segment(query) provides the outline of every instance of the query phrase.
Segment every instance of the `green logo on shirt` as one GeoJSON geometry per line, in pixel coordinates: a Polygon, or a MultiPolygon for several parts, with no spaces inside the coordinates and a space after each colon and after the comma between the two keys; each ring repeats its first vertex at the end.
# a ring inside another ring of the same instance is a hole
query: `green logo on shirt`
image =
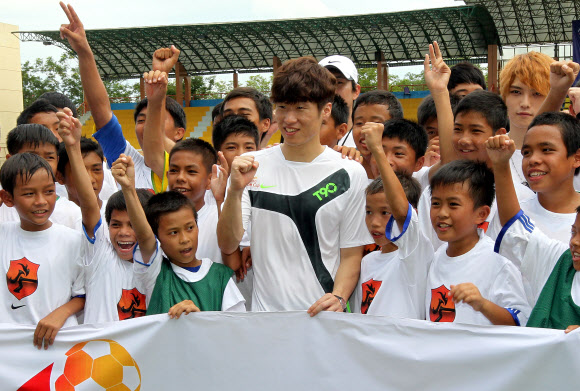
{"type": "Polygon", "coordinates": [[[313,196],[317,197],[319,201],[322,201],[322,197],[327,198],[329,194],[335,193],[337,190],[337,186],[333,183],[329,183],[324,187],[320,188],[320,189],[313,193],[313,196]]]}
{"type": "Polygon", "coordinates": [[[276,187],[276,185],[272,185],[268,186],[266,185],[260,184],[260,188],[264,189],[276,187]]]}

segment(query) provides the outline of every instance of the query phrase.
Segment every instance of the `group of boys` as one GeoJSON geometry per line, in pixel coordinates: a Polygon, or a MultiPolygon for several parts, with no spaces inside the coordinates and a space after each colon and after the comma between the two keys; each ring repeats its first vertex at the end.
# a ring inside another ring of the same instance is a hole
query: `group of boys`
{"type": "MultiPolygon", "coordinates": [[[[549,111],[572,83],[580,67],[572,62],[550,63],[550,80],[554,86],[519,144],[508,135],[508,109],[502,97],[486,90],[482,73],[470,64],[460,64],[451,69],[444,63],[437,42],[430,46],[424,63],[425,80],[431,94],[418,108],[419,123],[403,119],[402,105],[391,92],[377,90],[361,94],[355,65],[343,56],[331,56],[319,62],[306,57],[286,61],[274,75],[270,99],[250,88],[237,88],[228,94],[214,114],[213,145],[202,140],[185,138],[186,118],[181,104],[166,96],[169,73],[179,58],[178,48],[160,48],[153,55],[152,70],[143,74],[146,96],[135,108],[135,130],[142,154],[125,139],[100,76],[81,21],[72,7],[60,3],[69,21],[60,31],[77,55],[83,88],[97,129],[94,141],[81,136],[82,128],[70,101],[60,94],[46,94],[22,113],[15,128],[7,136],[8,157],[1,169],[0,235],[4,241],[0,261],[7,277],[7,289],[0,290],[5,305],[0,311],[5,322],[37,325],[33,344],[48,348],[61,327],[83,323],[102,323],[167,312],[171,318],[198,311],[268,311],[306,310],[311,317],[322,311],[346,311],[441,322],[530,326],[573,329],[580,319],[580,221],[574,213],[569,249],[567,231],[549,222],[556,217],[570,222],[570,208],[580,213],[580,197],[574,190],[574,176],[580,169],[580,122],[569,114],[549,111]],[[526,186],[516,179],[510,167],[519,147],[526,186]],[[266,145],[274,127],[280,131],[284,142],[272,147],[266,145]]],[[[513,94],[520,94],[521,75],[511,79],[513,94]]]]}

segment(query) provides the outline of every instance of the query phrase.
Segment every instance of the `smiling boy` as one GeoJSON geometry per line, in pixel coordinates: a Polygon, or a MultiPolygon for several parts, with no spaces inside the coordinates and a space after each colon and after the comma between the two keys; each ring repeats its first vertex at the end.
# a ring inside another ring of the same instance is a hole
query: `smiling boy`
{"type": "Polygon", "coordinates": [[[66,227],[52,223],[49,219],[55,207],[56,199],[54,174],[48,163],[36,154],[22,153],[13,156],[5,162],[0,171],[0,179],[3,189],[0,194],[5,205],[16,210],[20,221],[0,224],[0,236],[4,240],[0,249],[0,263],[6,282],[5,289],[0,289],[0,298],[5,305],[0,309],[0,316],[3,322],[22,324],[37,324],[34,336],[34,346],[47,348],[53,343],[58,331],[64,326],[72,326],[77,324],[76,313],[83,309],[85,301],[84,296],[84,281],[82,271],[81,234],[66,227]]]}
{"type": "Polygon", "coordinates": [[[364,190],[366,179],[362,166],[351,160],[342,159],[340,154],[320,144],[320,131],[323,119],[330,114],[336,86],[336,79],[313,59],[304,57],[286,62],[274,77],[271,97],[276,106],[276,120],[285,141],[282,145],[234,158],[232,165],[228,192],[218,223],[218,241],[222,251],[228,255],[237,250],[245,230],[251,224],[252,231],[251,240],[253,266],[255,274],[252,310],[263,311],[290,310],[308,310],[312,316],[322,310],[343,311],[358,280],[363,245],[373,242],[364,225],[364,190]]]}

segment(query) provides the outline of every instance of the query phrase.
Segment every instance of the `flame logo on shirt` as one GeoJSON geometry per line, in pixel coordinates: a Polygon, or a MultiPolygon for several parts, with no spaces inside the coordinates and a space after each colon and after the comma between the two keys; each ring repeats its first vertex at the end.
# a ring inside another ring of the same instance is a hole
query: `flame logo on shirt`
{"type": "Polygon", "coordinates": [[[447,296],[450,290],[443,285],[435,289],[431,289],[431,299],[429,315],[432,322],[453,322],[455,318],[455,304],[452,299],[447,296]]]}
{"type": "Polygon", "coordinates": [[[20,258],[22,259],[10,261],[10,266],[6,275],[8,290],[19,300],[20,300],[34,293],[38,286],[38,278],[37,274],[39,265],[32,262],[25,258],[20,258]]]}
{"type": "Polygon", "coordinates": [[[361,314],[367,314],[368,310],[378,291],[383,281],[376,281],[372,279],[362,284],[362,297],[363,295],[361,306],[361,314]]]}

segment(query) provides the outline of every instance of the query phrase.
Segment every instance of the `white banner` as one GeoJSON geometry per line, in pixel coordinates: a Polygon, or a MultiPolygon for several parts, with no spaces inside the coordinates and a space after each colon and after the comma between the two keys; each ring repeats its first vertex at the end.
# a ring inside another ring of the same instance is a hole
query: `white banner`
{"type": "Polygon", "coordinates": [[[339,313],[322,313],[312,319],[304,312],[264,313],[219,313],[206,312],[187,315],[176,321],[160,315],[96,326],[86,325],[61,330],[54,345],[46,351],[34,349],[32,342],[34,327],[0,324],[0,390],[68,391],[95,390],[277,390],[470,390],[578,390],[580,377],[580,330],[565,336],[564,331],[513,327],[477,327],[339,313]]]}

